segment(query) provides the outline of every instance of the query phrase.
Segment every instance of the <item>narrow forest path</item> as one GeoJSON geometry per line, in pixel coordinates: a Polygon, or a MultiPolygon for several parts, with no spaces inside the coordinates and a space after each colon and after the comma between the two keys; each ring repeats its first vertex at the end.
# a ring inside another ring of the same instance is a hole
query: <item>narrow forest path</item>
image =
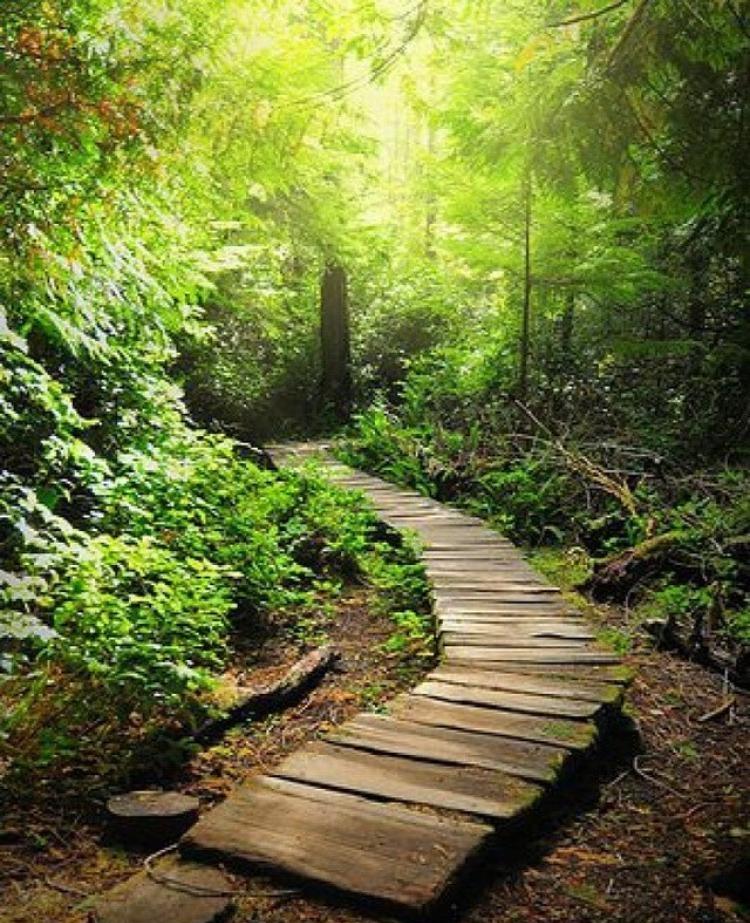
{"type": "Polygon", "coordinates": [[[519,550],[480,520],[417,494],[338,464],[320,445],[308,443],[273,447],[272,454],[278,464],[296,464],[315,454],[336,484],[364,492],[386,524],[416,531],[424,547],[423,558],[433,590],[436,629],[441,651],[440,665],[409,693],[390,701],[387,714],[362,714],[291,755],[270,774],[252,778],[202,818],[182,840],[183,855],[260,867],[403,911],[423,913],[440,905],[486,846],[511,831],[516,837],[581,753],[591,752],[605,722],[620,707],[626,676],[618,657],[597,642],[590,626],[524,559],[519,550]]]}

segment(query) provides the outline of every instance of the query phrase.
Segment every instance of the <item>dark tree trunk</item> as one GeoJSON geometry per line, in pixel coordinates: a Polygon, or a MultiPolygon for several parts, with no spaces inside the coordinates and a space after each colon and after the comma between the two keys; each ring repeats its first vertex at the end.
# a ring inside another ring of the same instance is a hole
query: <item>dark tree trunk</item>
{"type": "Polygon", "coordinates": [[[351,371],[349,317],[346,273],[338,264],[328,264],[324,271],[321,286],[321,331],[322,365],[321,395],[323,406],[332,410],[338,421],[347,420],[351,409],[351,371]]]}
{"type": "Polygon", "coordinates": [[[572,349],[574,325],[575,313],[575,293],[571,291],[566,294],[565,305],[561,319],[560,336],[560,347],[563,360],[566,364],[566,371],[569,370],[567,366],[572,356],[572,349]]]}

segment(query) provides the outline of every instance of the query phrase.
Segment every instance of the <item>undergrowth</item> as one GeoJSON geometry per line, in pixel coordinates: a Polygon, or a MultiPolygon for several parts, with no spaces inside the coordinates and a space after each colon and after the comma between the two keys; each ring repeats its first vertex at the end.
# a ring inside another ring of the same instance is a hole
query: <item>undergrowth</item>
{"type": "Polygon", "coordinates": [[[643,618],[702,614],[713,619],[713,632],[728,643],[741,646],[748,643],[750,616],[750,511],[748,474],[742,466],[713,465],[684,471],[676,445],[669,448],[662,431],[660,447],[623,445],[612,438],[597,440],[583,420],[578,429],[555,430],[535,412],[499,389],[491,350],[476,344],[437,351],[413,363],[397,403],[377,402],[357,416],[337,449],[342,460],[442,500],[451,501],[480,516],[520,545],[569,549],[581,585],[599,567],[631,549],[649,549],[651,541],[663,542],[665,552],[644,563],[615,593],[626,593],[630,605],[643,605],[643,618]]]}
{"type": "Polygon", "coordinates": [[[312,466],[300,472],[271,472],[236,456],[232,442],[176,424],[146,451],[129,448],[91,484],[89,514],[75,528],[26,488],[26,518],[12,518],[8,502],[3,519],[9,569],[2,572],[3,676],[0,695],[4,788],[14,798],[44,791],[46,798],[107,792],[145,769],[180,762],[189,746],[186,733],[215,710],[211,691],[229,656],[232,632],[270,617],[298,632],[303,644],[305,618],[327,604],[347,582],[359,581],[377,588],[380,610],[394,619],[392,649],[424,657],[430,647],[425,612],[426,585],[412,545],[388,536],[361,496],[332,487],[312,466]]]}

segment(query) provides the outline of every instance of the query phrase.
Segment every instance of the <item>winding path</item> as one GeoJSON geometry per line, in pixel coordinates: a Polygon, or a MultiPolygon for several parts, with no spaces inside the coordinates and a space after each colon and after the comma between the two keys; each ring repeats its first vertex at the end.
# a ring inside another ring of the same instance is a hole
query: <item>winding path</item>
{"type": "Polygon", "coordinates": [[[441,651],[440,665],[412,690],[389,703],[388,714],[361,714],[291,755],[273,773],[248,780],[198,822],[181,841],[181,853],[193,858],[237,862],[274,871],[410,913],[424,913],[440,906],[480,851],[512,829],[516,834],[578,755],[592,748],[607,716],[620,705],[626,676],[617,656],[596,642],[591,626],[523,558],[519,550],[477,518],[339,464],[314,444],[276,446],[271,451],[278,464],[294,464],[316,454],[335,483],[364,493],[387,524],[416,531],[424,547],[423,558],[433,590],[436,625],[441,651]]]}

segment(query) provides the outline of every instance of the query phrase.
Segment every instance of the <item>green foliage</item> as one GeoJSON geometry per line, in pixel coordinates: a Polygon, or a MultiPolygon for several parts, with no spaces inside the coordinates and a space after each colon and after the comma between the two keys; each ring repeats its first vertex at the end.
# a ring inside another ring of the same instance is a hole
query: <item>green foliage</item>
{"type": "Polygon", "coordinates": [[[75,733],[53,734],[40,718],[55,703],[73,708],[72,726],[87,727],[86,697],[97,688],[114,715],[127,699],[146,715],[155,702],[192,710],[211,673],[220,667],[231,619],[256,619],[272,608],[303,619],[305,603],[351,576],[377,584],[396,623],[394,649],[419,638],[424,584],[412,554],[377,543],[378,525],[357,497],[331,489],[315,474],[272,474],[239,457],[236,444],[193,428],[192,422],[250,440],[320,426],[318,301],[321,270],[334,261],[349,274],[358,415],[343,454],[347,459],[433,496],[458,501],[524,544],[570,543],[601,557],[665,532],[678,536],[659,607],[722,607],[738,638],[747,636],[747,399],[750,370],[747,117],[748,26],[732,5],[698,0],[685,10],[665,0],[602,9],[590,0],[576,7],[457,0],[405,8],[396,3],[112,0],[9,0],[0,23],[0,164],[0,622],[1,666],[17,686],[30,733],[22,744],[39,759],[76,752],[75,733]],[[55,694],[49,676],[77,691],[75,704],[55,694]]]}
{"type": "Polygon", "coordinates": [[[73,671],[87,673],[93,682],[119,694],[118,699],[126,708],[137,700],[146,709],[179,702],[185,692],[207,687],[211,670],[221,666],[226,647],[227,616],[232,608],[229,571],[207,560],[179,557],[146,538],[135,540],[103,536],[96,537],[83,548],[77,548],[61,559],[59,577],[40,601],[42,612],[47,612],[56,637],[45,647],[45,655],[73,671]]]}

